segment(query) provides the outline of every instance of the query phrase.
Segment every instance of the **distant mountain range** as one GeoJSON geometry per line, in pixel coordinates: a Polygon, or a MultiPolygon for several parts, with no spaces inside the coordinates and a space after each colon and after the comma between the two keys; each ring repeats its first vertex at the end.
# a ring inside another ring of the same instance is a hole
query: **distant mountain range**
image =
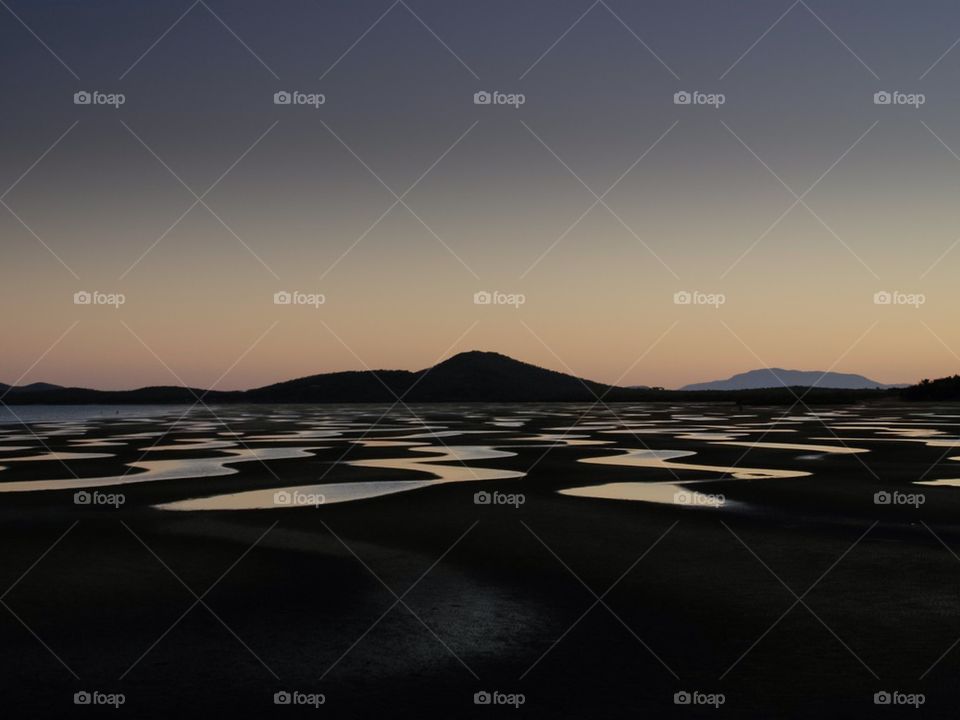
{"type": "Polygon", "coordinates": [[[0,399],[5,404],[135,404],[196,403],[198,397],[207,403],[392,403],[401,397],[405,403],[442,402],[594,402],[600,397],[605,401],[726,401],[764,403],[788,403],[797,400],[793,391],[784,387],[812,387],[804,402],[842,403],[900,394],[896,386],[884,385],[859,375],[794,371],[775,369],[750,371],[725,380],[684,386],[680,391],[646,386],[623,387],[612,386],[526,363],[494,352],[471,351],[458,354],[430,368],[414,371],[400,370],[348,371],[313,375],[244,391],[221,391],[171,386],[146,387],[133,390],[111,391],[65,387],[43,383],[12,387],[0,383],[0,399]]]}
{"type": "Polygon", "coordinates": [[[406,402],[443,402],[474,401],[497,402],[574,401],[587,402],[607,393],[629,391],[522,362],[494,352],[471,351],[458,354],[430,368],[416,371],[397,370],[349,371],[314,375],[244,391],[220,391],[168,386],[149,387],[125,391],[105,391],[80,388],[68,388],[42,383],[16,387],[0,384],[0,395],[7,404],[193,403],[199,395],[205,402],[258,403],[393,403],[399,396],[406,402]]]}
{"type": "Polygon", "coordinates": [[[35,392],[44,392],[54,390],[62,390],[62,386],[55,385],[49,383],[38,382],[27,385],[12,387],[6,384],[0,383],[0,395],[7,394],[27,394],[35,392]]]}
{"type": "Polygon", "coordinates": [[[753,370],[735,375],[727,379],[691,384],[679,389],[683,391],[740,390],[791,387],[815,387],[829,389],[887,389],[908,387],[906,384],[893,385],[881,383],[858,374],[812,371],[789,370],[778,368],[766,368],[753,370]]]}

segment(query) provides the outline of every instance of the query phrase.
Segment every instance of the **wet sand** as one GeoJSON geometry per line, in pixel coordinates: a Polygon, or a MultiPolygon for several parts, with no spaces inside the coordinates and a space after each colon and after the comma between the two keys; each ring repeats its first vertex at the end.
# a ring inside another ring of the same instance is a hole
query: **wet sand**
{"type": "MultiPolygon", "coordinates": [[[[743,717],[873,716],[875,691],[924,692],[923,717],[954,716],[959,649],[937,661],[960,635],[960,562],[936,538],[960,553],[960,495],[956,488],[911,485],[946,449],[917,443],[849,442],[872,451],[860,457],[880,481],[854,455],[828,454],[797,462],[800,451],[758,447],[739,463],[749,468],[805,467],[809,477],[717,481],[690,486],[729,498],[729,507],[715,509],[565,496],[556,491],[602,483],[673,480],[657,468],[633,468],[577,462],[640,446],[629,436],[606,436],[614,445],[556,447],[538,462],[546,447],[510,447],[515,456],[477,461],[477,467],[506,470],[535,465],[526,478],[440,484],[406,493],[315,508],[175,513],[151,507],[195,494],[199,482],[209,494],[278,486],[277,480],[260,462],[243,463],[234,475],[123,486],[126,501],[120,510],[74,506],[71,492],[0,493],[0,575],[4,590],[43,557],[4,597],[7,610],[0,628],[8,705],[32,714],[70,711],[75,690],[125,693],[124,711],[144,718],[238,710],[276,712],[272,694],[283,689],[325,694],[325,706],[298,711],[340,717],[432,713],[484,717],[500,711],[532,716],[589,717],[724,715],[743,717]],[[478,690],[525,694],[521,710],[473,705],[478,690]],[[720,710],[673,705],[680,690],[725,694],[720,710]],[[875,491],[925,492],[923,506],[876,506],[875,491]],[[473,504],[479,489],[526,496],[521,507],[473,504]]],[[[340,446],[268,464],[284,483],[383,480],[383,469],[329,464],[343,453],[340,446]]],[[[746,449],[664,435],[641,435],[650,448],[696,451],[695,464],[733,465],[746,449]]],[[[11,480],[47,477],[55,462],[22,463],[11,480]]],[[[92,459],[81,464],[90,475],[115,472],[115,461],[92,459]]],[[[364,459],[396,457],[396,447],[363,447],[364,459]]],[[[945,459],[927,479],[953,477],[945,459]]],[[[885,715],[917,715],[912,708],[880,708],[885,715]]],[[[564,425],[554,417],[522,432],[564,425]]],[[[680,480],[703,479],[700,471],[677,471],[680,480]]],[[[392,471],[394,479],[423,479],[419,474],[392,471]]]]}

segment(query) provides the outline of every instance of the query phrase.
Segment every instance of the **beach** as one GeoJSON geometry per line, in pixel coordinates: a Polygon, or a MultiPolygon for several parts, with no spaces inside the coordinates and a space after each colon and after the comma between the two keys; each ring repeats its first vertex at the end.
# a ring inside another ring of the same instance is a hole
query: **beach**
{"type": "MultiPolygon", "coordinates": [[[[123,693],[125,710],[145,718],[236,709],[272,711],[277,691],[324,698],[319,711],[339,718],[380,713],[444,712],[479,717],[499,710],[562,717],[612,717],[643,710],[662,716],[717,713],[748,717],[850,716],[876,712],[875,692],[924,693],[923,716],[951,716],[956,656],[947,652],[960,634],[955,488],[911,485],[912,474],[942,453],[922,443],[845,442],[865,449],[869,470],[852,453],[823,454],[805,465],[810,475],[785,479],[729,479],[695,485],[701,493],[724,495],[724,507],[575,497],[558,493],[565,488],[655,479],[663,469],[591,465],[577,459],[608,456],[638,440],[618,436],[614,446],[511,447],[511,456],[474,463],[480,468],[534,467],[521,479],[447,483],[369,499],[309,507],[238,511],[163,511],[155,507],[185,494],[275,486],[325,474],[324,482],[378,480],[385,471],[340,463],[328,470],[340,447],[319,450],[310,458],[245,463],[235,475],[123,485],[123,506],[75,506],[66,492],[3,493],[1,573],[9,590],[2,632],[10,701],[41,713],[68,710],[77,691],[123,693]],[[921,506],[875,505],[872,494],[890,486],[926,493],[921,506]],[[523,495],[523,504],[474,504],[479,487],[492,494],[523,495]],[[477,692],[499,693],[512,703],[495,709],[474,703],[477,692]],[[700,707],[677,704],[676,693],[690,693],[700,707]]],[[[639,435],[657,449],[695,448],[697,463],[734,465],[745,449],[673,436],[639,435]]],[[[739,464],[754,468],[789,467],[798,450],[756,448],[739,464]]],[[[526,418],[524,433],[561,425],[552,419],[526,418]]],[[[34,462],[17,477],[42,477],[52,463],[34,462]]],[[[106,472],[107,460],[84,460],[91,475],[106,472]]],[[[369,456],[396,456],[397,447],[364,448],[369,456]]],[[[856,411],[888,419],[890,408],[856,411]]],[[[916,712],[909,705],[883,712],[916,712]]],[[[679,470],[680,481],[699,474],[679,470]]]]}

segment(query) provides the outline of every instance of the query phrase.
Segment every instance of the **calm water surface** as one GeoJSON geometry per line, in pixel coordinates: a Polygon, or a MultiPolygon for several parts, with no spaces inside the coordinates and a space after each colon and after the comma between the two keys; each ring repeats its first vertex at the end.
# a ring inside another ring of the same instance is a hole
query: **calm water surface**
{"type": "Polygon", "coordinates": [[[580,498],[673,504],[705,509],[731,508],[738,483],[778,483],[837,475],[823,470],[840,461],[852,469],[893,458],[906,447],[930,457],[930,470],[923,466],[910,481],[933,487],[955,487],[960,470],[949,470],[960,457],[943,456],[944,448],[960,447],[960,417],[954,411],[905,406],[894,409],[847,408],[801,413],[768,408],[752,412],[717,406],[616,405],[612,406],[548,405],[441,405],[396,409],[374,406],[224,406],[211,409],[183,406],[19,406],[0,410],[0,495],[104,488],[157,489],[176,488],[175,498],[154,505],[168,511],[266,509],[341,503],[416,491],[446,483],[512,483],[519,493],[548,487],[575,502],[580,498]],[[210,479],[234,477],[229,492],[209,490],[210,479]],[[530,475],[550,455],[550,473],[530,475]]]}

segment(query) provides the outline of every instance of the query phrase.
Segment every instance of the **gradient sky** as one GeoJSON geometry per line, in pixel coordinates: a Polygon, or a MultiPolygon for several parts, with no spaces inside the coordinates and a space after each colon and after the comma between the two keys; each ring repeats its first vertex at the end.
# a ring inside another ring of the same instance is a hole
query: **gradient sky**
{"type": "Polygon", "coordinates": [[[960,328],[957,324],[960,210],[960,48],[960,9],[955,2],[706,1],[438,0],[320,0],[146,3],[11,1],[0,12],[0,198],[0,299],[3,303],[0,380],[120,388],[166,383],[241,389],[318,372],[365,367],[422,369],[461,349],[487,349],[606,382],[675,386],[766,366],[859,372],[883,382],[905,382],[959,371],[960,328]],[[281,289],[325,294],[322,308],[276,306],[272,295],[281,289]],[[121,108],[74,105],[78,89],[125,93],[121,108]],[[326,94],[321,108],[273,105],[278,89],[326,94]],[[473,105],[477,90],[524,93],[522,108],[473,105]],[[76,290],[125,294],[121,308],[73,305],[76,290]],[[677,90],[724,93],[721,108],[674,105],[677,90]],[[925,94],[922,108],[874,105],[877,90],[925,94]],[[477,290],[524,294],[523,307],[474,305],[477,290]],[[674,305],[674,292],[723,293],[723,307],[674,305]],[[875,305],[874,292],[923,293],[922,307],[875,305]]]}

